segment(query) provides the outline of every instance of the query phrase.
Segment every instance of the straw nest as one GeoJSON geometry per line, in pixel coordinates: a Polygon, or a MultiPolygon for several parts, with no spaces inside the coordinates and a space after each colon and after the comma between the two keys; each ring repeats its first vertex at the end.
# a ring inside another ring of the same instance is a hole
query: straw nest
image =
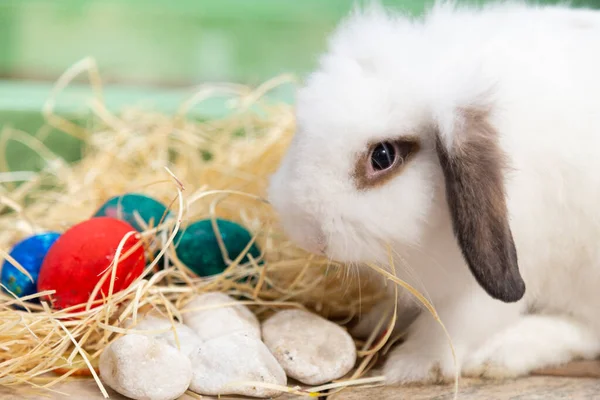
{"type": "MultiPolygon", "coordinates": [[[[62,231],[88,218],[111,196],[132,192],[144,193],[164,202],[179,218],[148,227],[141,235],[151,261],[142,276],[124,291],[109,294],[94,308],[91,301],[83,312],[74,309],[52,310],[46,302],[32,302],[4,292],[0,293],[0,385],[28,384],[50,390],[57,382],[78,375],[91,375],[105,393],[95,371],[97,359],[107,345],[126,332],[125,322],[149,311],[158,312],[172,319],[180,319],[183,304],[193,295],[207,291],[223,291],[242,299],[261,318],[280,307],[306,307],[343,325],[379,301],[381,279],[358,278],[357,271],[305,253],[289,242],[278,228],[276,215],[263,198],[269,174],[276,168],[294,132],[294,117],[291,105],[268,102],[264,96],[271,89],[286,82],[287,78],[278,78],[255,89],[233,85],[202,86],[173,116],[133,108],[112,114],[102,101],[102,86],[93,60],[85,59],[71,68],[60,78],[43,111],[48,125],[82,139],[83,155],[80,161],[70,165],[44,145],[43,131],[26,133],[6,128],[1,134],[3,148],[9,140],[20,141],[33,149],[47,166],[19,185],[0,183],[0,258],[7,258],[11,246],[24,237],[46,230],[62,231]],[[198,278],[176,259],[174,239],[176,232],[195,220],[218,217],[239,222],[249,229],[262,252],[262,259],[240,264],[238,260],[229,260],[229,268],[222,274],[212,278],[198,278]],[[86,126],[79,126],[54,114],[54,105],[63,89],[78,75],[87,75],[94,94],[90,99],[91,120],[86,126]],[[198,121],[188,117],[188,112],[209,96],[225,94],[233,100],[229,115],[216,120],[198,121]],[[163,259],[152,256],[159,249],[163,259]]],[[[300,390],[289,388],[280,390],[315,396],[316,391],[353,385],[380,382],[380,378],[362,378],[388,340],[387,336],[357,343],[361,357],[357,369],[344,380],[325,387],[300,390]]],[[[111,279],[115,261],[102,278],[111,279]]]]}

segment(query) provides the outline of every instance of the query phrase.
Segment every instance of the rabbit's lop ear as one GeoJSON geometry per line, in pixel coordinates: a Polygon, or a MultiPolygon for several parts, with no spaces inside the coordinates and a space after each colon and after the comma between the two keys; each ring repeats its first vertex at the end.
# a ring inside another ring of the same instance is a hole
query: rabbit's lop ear
{"type": "Polygon", "coordinates": [[[520,300],[525,292],[525,284],[519,271],[516,251],[509,224],[504,185],[504,155],[499,145],[497,132],[488,121],[489,108],[466,108],[458,110],[458,122],[450,140],[441,133],[441,128],[437,128],[436,149],[445,179],[446,195],[455,235],[469,268],[481,287],[491,296],[504,302],[514,302],[520,300]]]}

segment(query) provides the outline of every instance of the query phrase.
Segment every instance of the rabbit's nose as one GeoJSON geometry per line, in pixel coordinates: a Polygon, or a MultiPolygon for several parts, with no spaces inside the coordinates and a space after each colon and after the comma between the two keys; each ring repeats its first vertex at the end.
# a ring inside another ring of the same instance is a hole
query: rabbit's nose
{"type": "Polygon", "coordinates": [[[327,245],[324,233],[319,227],[314,227],[305,237],[303,241],[302,246],[306,251],[319,255],[324,255],[326,251],[327,245]]]}
{"type": "Polygon", "coordinates": [[[300,216],[292,223],[295,229],[291,229],[287,232],[290,234],[290,238],[295,242],[297,246],[308,252],[319,255],[324,255],[327,247],[326,237],[319,223],[315,219],[305,215],[300,216]]]}
{"type": "Polygon", "coordinates": [[[307,206],[306,204],[301,205],[290,192],[287,178],[284,172],[276,173],[271,179],[268,196],[268,200],[280,216],[283,228],[288,237],[293,241],[296,246],[308,252],[320,255],[324,255],[327,248],[327,241],[319,220],[314,214],[306,210],[307,206]]]}

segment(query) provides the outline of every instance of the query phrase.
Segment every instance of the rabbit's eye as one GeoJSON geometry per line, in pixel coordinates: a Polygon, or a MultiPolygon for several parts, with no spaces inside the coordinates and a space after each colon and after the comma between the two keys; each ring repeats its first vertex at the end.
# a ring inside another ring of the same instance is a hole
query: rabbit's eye
{"type": "Polygon", "coordinates": [[[352,174],[356,184],[357,188],[362,190],[379,185],[387,181],[402,171],[407,162],[412,159],[419,149],[419,142],[416,138],[410,137],[403,137],[395,140],[388,140],[372,144],[357,160],[352,174]]]}
{"type": "Polygon", "coordinates": [[[396,161],[398,157],[398,153],[394,144],[390,142],[383,142],[376,145],[373,149],[371,153],[370,158],[371,165],[374,171],[382,171],[388,169],[393,166],[396,161]]]}

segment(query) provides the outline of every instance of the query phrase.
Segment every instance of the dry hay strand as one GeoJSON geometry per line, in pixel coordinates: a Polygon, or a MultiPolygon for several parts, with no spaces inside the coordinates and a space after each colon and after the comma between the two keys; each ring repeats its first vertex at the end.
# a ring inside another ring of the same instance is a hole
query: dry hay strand
{"type": "MultiPolygon", "coordinates": [[[[0,148],[5,149],[8,141],[18,141],[30,147],[45,164],[40,172],[10,172],[4,164],[0,182],[0,260],[7,257],[11,246],[25,237],[47,230],[65,231],[68,227],[87,219],[111,196],[134,192],[149,195],[166,204],[177,217],[148,227],[140,234],[150,261],[142,276],[122,292],[104,294],[102,300],[93,301],[94,293],[85,308],[51,309],[43,298],[48,292],[20,299],[10,293],[0,292],[0,386],[25,384],[50,390],[59,382],[77,375],[92,375],[106,398],[106,392],[96,373],[97,360],[103,349],[120,336],[131,331],[126,325],[148,312],[158,313],[173,320],[180,320],[183,307],[192,296],[209,291],[219,291],[231,294],[245,303],[262,319],[280,307],[305,307],[343,325],[381,300],[381,277],[360,276],[358,271],[302,251],[289,242],[278,227],[277,217],[264,198],[269,176],[276,168],[292,137],[295,122],[292,106],[268,101],[266,94],[277,86],[294,83],[290,77],[279,77],[256,88],[230,84],[201,86],[173,116],[131,107],[112,114],[103,101],[101,80],[94,59],[84,59],[67,70],[58,81],[43,111],[48,126],[81,139],[83,157],[72,165],[46,147],[44,137],[47,127],[34,134],[6,128],[2,131],[0,148]],[[229,266],[222,274],[207,278],[197,277],[176,258],[174,235],[188,224],[200,219],[217,217],[237,222],[248,228],[262,252],[261,257],[242,264],[243,254],[231,261],[221,241],[223,255],[229,266]],[[79,75],[87,75],[93,94],[89,100],[90,120],[84,127],[58,116],[53,110],[63,90],[79,75]],[[213,96],[228,96],[231,108],[223,118],[201,121],[187,116],[198,104],[213,96]],[[12,183],[25,180],[20,186],[12,183]]],[[[382,377],[363,378],[388,340],[387,336],[375,343],[374,336],[361,346],[361,362],[349,377],[322,387],[304,389],[279,387],[281,391],[313,396],[353,385],[372,385],[382,382],[382,377]]],[[[118,251],[96,288],[96,294],[105,279],[113,279],[120,255],[118,251]]]]}

